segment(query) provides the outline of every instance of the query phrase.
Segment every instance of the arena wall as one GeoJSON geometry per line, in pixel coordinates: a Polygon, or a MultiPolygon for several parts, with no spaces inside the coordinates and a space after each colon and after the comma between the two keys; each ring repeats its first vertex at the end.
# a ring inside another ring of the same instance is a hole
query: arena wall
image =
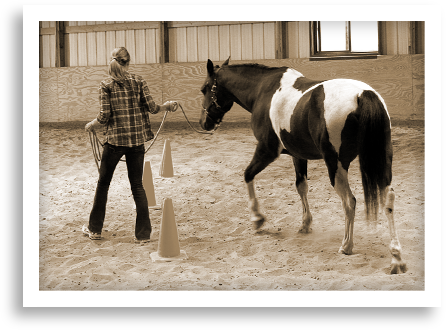
{"type": "MultiPolygon", "coordinates": [[[[363,59],[312,61],[308,58],[232,61],[231,64],[254,62],[272,66],[289,66],[299,71],[309,78],[321,80],[337,78],[347,78],[360,80],[367,83],[380,93],[386,102],[392,119],[405,120],[424,120],[424,55],[384,55],[374,59],[363,59]]],[[[107,66],[82,66],[80,67],[60,67],[40,68],[39,105],[39,122],[50,122],[89,121],[96,117],[99,110],[98,91],[99,84],[107,75],[107,66]]],[[[168,100],[180,101],[191,121],[198,121],[201,107],[201,97],[200,88],[206,76],[206,62],[183,63],[145,64],[131,65],[131,71],[142,76],[147,82],[155,102],[161,104],[168,100]]],[[[249,121],[250,114],[236,104],[224,119],[228,121],[249,121]]],[[[179,111],[169,116],[169,120],[184,121],[183,114],[179,111]]],[[[222,61],[214,63],[221,65],[222,61]]]]}

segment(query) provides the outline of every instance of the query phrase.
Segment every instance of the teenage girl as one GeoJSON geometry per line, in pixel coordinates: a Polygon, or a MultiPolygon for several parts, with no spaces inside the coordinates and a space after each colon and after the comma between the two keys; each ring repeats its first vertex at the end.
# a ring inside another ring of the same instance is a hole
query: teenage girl
{"type": "Polygon", "coordinates": [[[145,150],[144,143],[154,138],[148,114],[155,114],[161,111],[176,111],[176,102],[169,101],[161,105],[156,105],[150,94],[146,81],[141,77],[132,73],[128,72],[130,60],[130,56],[126,48],[122,47],[113,50],[108,72],[110,76],[100,83],[99,91],[100,111],[97,117],[85,126],[86,131],[106,126],[106,139],[99,170],[99,177],[88,225],[83,225],[82,232],[91,239],[100,239],[105,217],[108,191],[113,174],[118,163],[122,156],[125,155],[127,170],[136,209],[135,241],[139,243],[149,242],[151,233],[148,203],[142,182],[145,150]]]}

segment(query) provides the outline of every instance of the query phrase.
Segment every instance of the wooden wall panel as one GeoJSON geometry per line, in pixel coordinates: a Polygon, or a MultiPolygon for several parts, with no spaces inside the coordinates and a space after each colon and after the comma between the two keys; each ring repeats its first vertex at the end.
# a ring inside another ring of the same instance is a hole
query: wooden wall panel
{"type": "Polygon", "coordinates": [[[177,29],[176,38],[176,57],[175,61],[180,62],[186,62],[188,61],[187,52],[187,28],[179,28],[177,29]]]}
{"type": "Polygon", "coordinates": [[[156,63],[158,64],[130,65],[130,72],[139,75],[147,82],[149,89],[150,93],[154,100],[158,104],[162,104],[167,100],[163,99],[163,84],[162,80],[163,72],[163,65],[156,63]]]}
{"type": "Polygon", "coordinates": [[[219,44],[220,52],[220,60],[222,60],[226,59],[231,55],[230,36],[229,25],[222,25],[224,26],[219,26],[219,34],[220,46],[219,44]]]}
{"type": "Polygon", "coordinates": [[[299,58],[299,27],[298,22],[288,22],[287,25],[288,35],[287,39],[288,45],[288,57],[291,58],[299,58]]]}
{"type": "MultiPolygon", "coordinates": [[[[255,62],[271,66],[287,66],[292,67],[311,79],[320,79],[347,78],[360,80],[369,84],[380,93],[386,102],[391,118],[396,119],[424,120],[424,55],[397,55],[395,56],[382,56],[377,59],[338,61],[310,61],[306,59],[260,60],[255,62]]],[[[40,96],[39,100],[40,110],[39,117],[41,121],[87,121],[93,119],[99,110],[98,101],[98,85],[107,75],[107,66],[97,67],[56,68],[40,69],[40,96]]],[[[152,95],[156,103],[161,104],[168,100],[175,100],[181,103],[188,116],[193,122],[197,122],[200,115],[202,96],[199,90],[204,81],[206,74],[206,62],[198,63],[179,63],[135,65],[131,65],[131,71],[141,75],[147,81],[152,95]]],[[[240,120],[249,120],[250,114],[235,104],[233,108],[225,117],[225,121],[240,120]]],[[[168,119],[183,121],[181,111],[177,111],[168,119]]],[[[232,64],[253,62],[251,60],[239,61],[231,61],[232,64]]],[[[224,61],[215,61],[215,64],[220,64],[224,61]]],[[[162,119],[155,116],[154,121],[162,119]]]]}
{"type": "MultiPolygon", "coordinates": [[[[43,36],[39,34],[39,68],[43,68],[43,46],[42,44],[43,36]]],[[[39,29],[41,26],[41,22],[39,22],[39,29]]]]}
{"type": "Polygon", "coordinates": [[[136,56],[136,51],[135,34],[135,30],[129,30],[125,31],[125,46],[130,55],[131,60],[134,63],[136,56]]]}
{"type": "MultiPolygon", "coordinates": [[[[110,59],[111,51],[117,47],[126,47],[129,52],[133,64],[159,63],[159,29],[151,28],[147,29],[137,29],[102,31],[72,32],[65,35],[65,41],[67,45],[65,53],[66,59],[66,66],[96,66],[107,65],[110,59]]],[[[123,21],[90,21],[88,22],[75,21],[67,23],[67,27],[88,25],[93,27],[97,25],[119,23],[126,23],[123,21]]]]}
{"type": "Polygon", "coordinates": [[[410,119],[424,119],[425,115],[425,55],[413,55],[412,58],[413,85],[413,101],[412,114],[410,115],[410,119]]]}
{"type": "Polygon", "coordinates": [[[72,118],[90,118],[92,113],[98,113],[99,106],[98,95],[98,89],[99,83],[106,75],[106,67],[79,67],[75,68],[60,68],[58,71],[58,83],[59,105],[59,121],[72,121],[72,118]]]}
{"type": "MultiPolygon", "coordinates": [[[[107,78],[107,66],[95,67],[84,67],[68,68],[40,69],[39,108],[40,106],[39,119],[42,122],[86,121],[94,119],[97,115],[99,111],[99,97],[98,88],[101,81],[107,78]]],[[[136,74],[141,75],[147,82],[152,96],[157,104],[162,104],[162,74],[161,65],[157,64],[150,65],[139,65],[131,66],[131,71],[136,74]]]]}
{"type": "MultiPolygon", "coordinates": [[[[163,71],[163,101],[174,100],[179,101],[182,105],[189,119],[197,122],[199,114],[201,110],[201,96],[200,89],[206,77],[206,63],[180,63],[174,64],[170,63],[168,64],[164,64],[163,71]]],[[[181,110],[169,115],[170,120],[185,120],[181,110]]]]}
{"type": "Polygon", "coordinates": [[[187,28],[186,29],[186,37],[187,57],[187,61],[190,62],[197,62],[198,60],[198,44],[197,31],[197,27],[189,27],[187,28]]]}
{"type": "Polygon", "coordinates": [[[241,38],[241,30],[240,25],[230,25],[230,48],[231,52],[230,54],[232,59],[235,60],[240,60],[242,59],[241,38]]]}
{"type": "Polygon", "coordinates": [[[265,23],[264,26],[264,58],[267,59],[275,59],[276,55],[275,44],[275,23],[265,23]]]}
{"type": "Polygon", "coordinates": [[[88,30],[73,32],[73,28],[65,37],[65,41],[67,45],[65,54],[67,66],[99,66],[108,64],[112,50],[118,47],[126,47],[129,52],[134,64],[159,63],[159,47],[157,47],[159,29],[152,28],[145,30],[144,25],[138,24],[132,26],[130,21],[126,22],[122,21],[99,21],[79,22],[68,22],[68,27],[89,25],[88,26],[92,27],[88,30]],[[116,28],[127,28],[127,30],[96,31],[98,26],[105,24],[113,24],[115,23],[130,23],[116,28]],[[149,37],[144,36],[149,32],[149,37]],[[150,53],[146,55],[149,49],[150,53]]]}
{"type": "Polygon", "coordinates": [[[42,66],[45,67],[51,67],[51,52],[50,37],[52,37],[48,35],[44,35],[43,37],[42,35],[42,66]]]}
{"type": "MultiPolygon", "coordinates": [[[[87,66],[88,64],[87,43],[87,33],[78,33],[78,66],[87,66]]],[[[79,21],[77,25],[79,26],[86,25],[86,21],[79,21]]]]}
{"type": "MultiPolygon", "coordinates": [[[[51,35],[50,38],[50,65],[51,67],[55,67],[56,65],[56,35],[51,35]]],[[[54,23],[50,25],[55,25],[55,24],[55,22],[51,22],[54,23]]]]}
{"type": "MultiPolygon", "coordinates": [[[[106,32],[98,32],[96,33],[97,43],[97,64],[98,66],[107,65],[109,56],[107,53],[106,40],[106,32]]],[[[96,22],[101,24],[105,24],[105,22],[96,22]]]]}
{"type": "Polygon", "coordinates": [[[177,54],[176,50],[177,44],[177,29],[170,29],[168,30],[169,40],[169,61],[173,63],[173,62],[177,62],[177,54]]]}
{"type": "Polygon", "coordinates": [[[126,35],[125,31],[116,31],[115,46],[116,48],[121,47],[126,47],[126,35]]]}
{"type": "Polygon", "coordinates": [[[208,28],[209,44],[209,57],[212,61],[216,61],[220,60],[220,55],[219,34],[219,26],[211,26],[208,28]]]}
{"type": "MultiPolygon", "coordinates": [[[[96,37],[96,33],[94,32],[89,32],[85,35],[87,35],[87,62],[89,66],[96,66],[97,64],[97,52],[96,37]]],[[[89,21],[88,23],[87,21],[87,25],[94,25],[97,23],[93,21],[89,21]]]]}
{"type": "Polygon", "coordinates": [[[86,33],[79,33],[78,36],[78,66],[87,66],[88,64],[87,44],[87,38],[86,33]]]}
{"type": "Polygon", "coordinates": [[[175,22],[174,26],[169,28],[169,34],[170,62],[190,62],[205,61],[209,58],[216,60],[222,60],[227,59],[230,55],[233,60],[252,60],[265,58],[265,55],[270,58],[275,58],[275,23],[251,22],[229,24],[221,21],[222,25],[214,24],[211,22],[203,22],[203,25],[194,26],[193,22],[175,22]],[[184,53],[184,47],[187,47],[187,57],[184,53]],[[265,51],[265,43],[268,47],[265,51]],[[209,23],[211,25],[205,25],[205,23],[209,23]]]}
{"type": "Polygon", "coordinates": [[[145,48],[146,42],[146,36],[145,38],[146,31],[144,30],[135,30],[135,44],[136,48],[135,53],[135,57],[134,64],[145,64],[146,58],[146,46],[145,48]]]}
{"type": "MultiPolygon", "coordinates": [[[[68,47],[66,47],[66,57],[68,65],[69,66],[78,66],[78,35],[76,34],[70,34],[64,38],[67,43],[68,47]]],[[[72,21],[68,22],[68,26],[77,26],[77,22],[70,22],[72,21]]]]}
{"type": "Polygon", "coordinates": [[[309,22],[305,21],[301,21],[299,22],[298,23],[298,41],[299,45],[298,56],[300,58],[309,58],[310,56],[310,27],[309,22]]]}
{"type": "MultiPolygon", "coordinates": [[[[242,59],[245,60],[252,60],[253,58],[253,37],[252,24],[242,24],[241,27],[241,33],[242,55],[242,59]]],[[[255,46],[258,47],[258,45],[255,46]]]]}
{"type": "MultiPolygon", "coordinates": [[[[68,51],[64,54],[67,54],[67,66],[78,66],[79,64],[77,57],[78,58],[77,53],[78,55],[77,44],[77,34],[70,34],[67,36],[68,38],[68,51]]],[[[65,36],[65,40],[67,40],[67,39],[65,36]]]]}
{"type": "Polygon", "coordinates": [[[161,30],[159,29],[153,29],[155,30],[154,33],[155,37],[154,39],[154,43],[153,43],[149,46],[155,49],[155,51],[156,57],[153,62],[148,62],[145,64],[156,63],[160,63],[161,59],[161,43],[163,42],[161,39],[161,30]]]}
{"type": "Polygon", "coordinates": [[[252,39],[253,47],[253,51],[252,55],[253,59],[263,59],[264,57],[264,30],[263,23],[254,23],[252,29],[253,36],[252,39]]]}
{"type": "Polygon", "coordinates": [[[159,63],[159,58],[157,46],[158,45],[157,40],[157,29],[147,29],[146,32],[146,56],[145,63],[159,63]]]}
{"type": "Polygon", "coordinates": [[[209,44],[208,27],[198,27],[197,30],[198,46],[197,50],[198,52],[198,56],[197,60],[200,61],[206,61],[209,57],[209,44]]]}
{"type": "Polygon", "coordinates": [[[401,21],[397,22],[398,43],[398,54],[402,55],[403,54],[409,54],[410,31],[410,22],[408,21],[401,21]]]}
{"type": "Polygon", "coordinates": [[[205,61],[209,58],[216,60],[222,60],[227,59],[230,55],[233,60],[250,60],[263,59],[267,58],[272,59],[276,58],[275,27],[275,23],[261,22],[235,22],[230,24],[221,21],[222,25],[210,22],[200,22],[204,25],[194,25],[193,22],[175,22],[169,28],[169,36],[170,62],[190,62],[205,61]]]}
{"type": "MultiPolygon", "coordinates": [[[[39,44],[41,57],[40,61],[42,66],[43,67],[56,67],[56,35],[52,34],[45,34],[40,37],[40,46],[39,44]]],[[[42,28],[55,28],[57,22],[53,21],[41,21],[38,25],[42,28]]]]}
{"type": "Polygon", "coordinates": [[[58,70],[57,68],[40,68],[39,71],[39,122],[57,122],[61,121],[59,117],[58,92],[57,86],[58,82],[57,76],[58,70]]]}
{"type": "Polygon", "coordinates": [[[106,64],[108,65],[109,62],[111,58],[111,54],[114,48],[115,50],[116,46],[116,31],[106,31],[106,64]]]}
{"type": "Polygon", "coordinates": [[[288,37],[287,35],[288,51],[288,58],[310,58],[310,27],[308,21],[300,21],[298,22],[287,22],[287,29],[288,37]]]}
{"type": "Polygon", "coordinates": [[[390,22],[386,22],[386,40],[387,54],[385,55],[397,55],[398,53],[398,35],[397,22],[389,21],[390,22]]]}
{"type": "MultiPolygon", "coordinates": [[[[234,60],[250,60],[275,59],[277,55],[276,44],[276,24],[272,22],[173,22],[169,29],[169,54],[171,62],[189,62],[206,61],[208,57],[217,60],[223,60],[230,56],[234,60]]],[[[107,65],[112,49],[117,47],[124,46],[128,49],[135,64],[159,63],[160,50],[159,25],[148,22],[76,21],[67,23],[68,35],[65,36],[65,63],[69,66],[95,66],[107,65]]],[[[383,49],[390,55],[409,54],[411,38],[410,22],[404,21],[394,22],[390,21],[383,24],[383,29],[386,40],[383,49]]],[[[307,21],[287,22],[287,49],[289,58],[308,58],[310,54],[310,27],[307,21]]],[[[40,52],[41,56],[40,65],[46,67],[56,66],[55,35],[40,35],[40,52]]],[[[55,22],[39,22],[42,28],[55,27],[55,22]]],[[[52,32],[47,30],[43,33],[52,32]]]]}

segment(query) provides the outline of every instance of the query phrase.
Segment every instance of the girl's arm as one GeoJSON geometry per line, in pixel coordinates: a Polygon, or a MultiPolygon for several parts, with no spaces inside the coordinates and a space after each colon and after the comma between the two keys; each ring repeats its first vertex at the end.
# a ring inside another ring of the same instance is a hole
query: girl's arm
{"type": "Polygon", "coordinates": [[[85,128],[86,131],[91,131],[100,128],[105,125],[108,121],[110,116],[110,99],[107,87],[101,83],[100,87],[99,88],[99,93],[100,111],[97,117],[86,125],[85,128]]]}
{"type": "Polygon", "coordinates": [[[168,111],[173,112],[177,109],[176,104],[176,102],[172,101],[168,101],[166,102],[162,105],[157,105],[154,101],[151,95],[146,82],[142,79],[142,86],[141,90],[142,92],[141,99],[143,103],[144,107],[146,107],[151,114],[155,114],[161,111],[168,111]]]}

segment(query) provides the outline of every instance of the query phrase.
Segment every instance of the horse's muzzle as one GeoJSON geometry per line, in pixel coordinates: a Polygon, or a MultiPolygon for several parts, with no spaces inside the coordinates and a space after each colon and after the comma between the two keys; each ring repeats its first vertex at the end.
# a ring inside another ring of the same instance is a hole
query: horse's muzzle
{"type": "Polygon", "coordinates": [[[206,109],[203,108],[201,112],[201,117],[200,115],[199,123],[202,129],[209,131],[213,130],[215,127],[215,123],[211,120],[207,120],[209,119],[209,115],[208,117],[207,113],[206,109]],[[212,121],[212,123],[209,122],[212,121]]]}
{"type": "Polygon", "coordinates": [[[206,110],[203,108],[201,111],[200,120],[199,118],[199,123],[202,129],[207,129],[205,128],[206,116],[206,110]]]}

